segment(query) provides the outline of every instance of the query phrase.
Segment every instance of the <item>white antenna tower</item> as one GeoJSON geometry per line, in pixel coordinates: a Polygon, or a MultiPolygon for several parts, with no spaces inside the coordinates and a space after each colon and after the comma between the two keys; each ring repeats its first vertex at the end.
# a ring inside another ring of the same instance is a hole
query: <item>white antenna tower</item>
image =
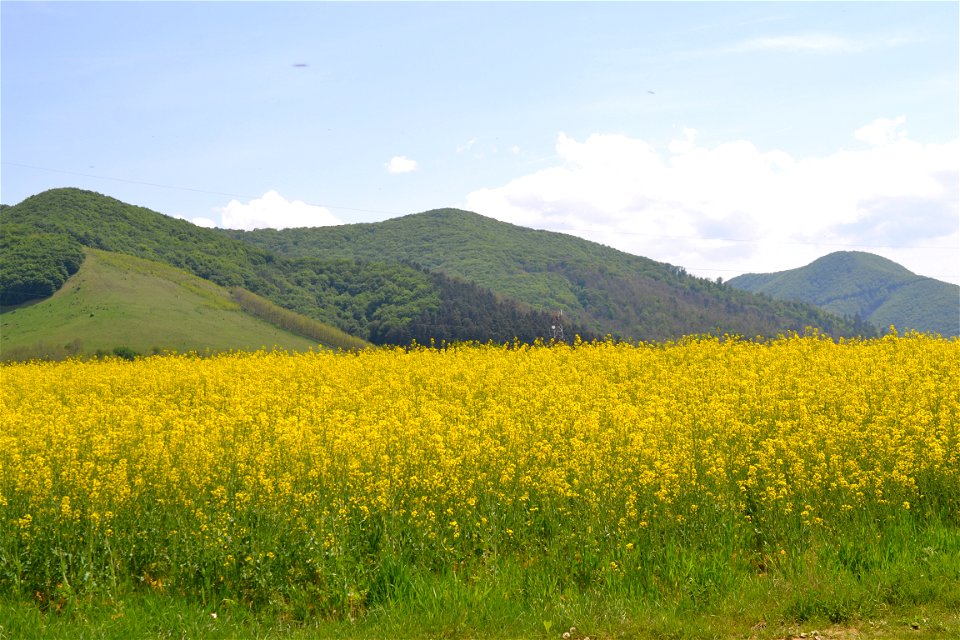
{"type": "Polygon", "coordinates": [[[551,327],[552,333],[552,337],[554,341],[564,341],[562,309],[553,315],[551,327]]]}

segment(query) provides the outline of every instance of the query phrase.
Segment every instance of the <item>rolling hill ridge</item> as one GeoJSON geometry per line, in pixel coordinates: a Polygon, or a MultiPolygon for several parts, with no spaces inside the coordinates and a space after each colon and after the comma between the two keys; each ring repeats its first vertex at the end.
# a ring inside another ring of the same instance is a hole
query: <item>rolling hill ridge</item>
{"type": "Polygon", "coordinates": [[[727,281],[730,286],[784,300],[795,300],[812,303],[832,313],[858,317],[878,327],[894,326],[899,330],[914,330],[952,336],[960,335],[960,286],[917,275],[891,260],[867,252],[843,251],[824,256],[801,268],[768,274],[745,274],[727,281]]]}
{"type": "Polygon", "coordinates": [[[222,234],[288,258],[323,256],[364,260],[385,259],[420,266],[474,282],[498,294],[519,300],[536,308],[558,310],[596,334],[638,339],[665,339],[697,333],[727,332],[750,336],[767,335],[814,326],[836,334],[869,333],[872,329],[802,303],[780,302],[754,296],[686,273],[683,268],[629,254],[566,234],[524,228],[458,209],[439,209],[374,223],[298,229],[241,231],[216,230],[222,234]]]}
{"type": "MultiPolygon", "coordinates": [[[[411,340],[531,340],[549,335],[550,313],[493,293],[473,283],[404,263],[323,257],[287,258],[177,219],[92,192],[66,188],[46,191],[0,211],[0,304],[7,306],[50,296],[77,269],[85,248],[99,249],[168,264],[228,288],[241,287],[284,308],[334,326],[343,331],[378,344],[409,344],[411,340]]],[[[570,330],[587,335],[587,331],[571,323],[570,330]]]]}
{"type": "Polygon", "coordinates": [[[76,255],[89,255],[90,248],[169,265],[229,289],[243,289],[271,303],[376,344],[467,340],[524,341],[550,337],[553,314],[563,311],[565,336],[598,337],[607,334],[630,339],[659,340],[706,332],[769,336],[813,326],[833,335],[870,334],[872,328],[805,303],[774,300],[686,274],[682,268],[638,257],[567,235],[517,227],[462,210],[442,209],[380,222],[336,227],[247,232],[206,229],[93,192],[64,188],[38,194],[0,211],[4,245],[0,257],[0,305],[20,304],[17,295],[41,299],[60,288],[77,268],[76,255]]]}

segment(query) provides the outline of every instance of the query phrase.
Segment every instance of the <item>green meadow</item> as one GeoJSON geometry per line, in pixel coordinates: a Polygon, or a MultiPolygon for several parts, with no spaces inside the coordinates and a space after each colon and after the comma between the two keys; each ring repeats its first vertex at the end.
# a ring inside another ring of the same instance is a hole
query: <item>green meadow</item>
{"type": "MultiPolygon", "coordinates": [[[[188,352],[271,349],[302,351],[318,348],[319,340],[285,330],[245,310],[225,288],[170,266],[125,255],[88,248],[81,268],[52,296],[35,303],[6,308],[0,316],[0,351],[4,360],[43,357],[87,356],[117,350],[144,355],[165,351],[188,352]]],[[[328,326],[330,334],[323,344],[334,347],[358,347],[365,343],[328,326]]],[[[314,327],[322,326],[320,322],[310,321],[314,327]]]]}

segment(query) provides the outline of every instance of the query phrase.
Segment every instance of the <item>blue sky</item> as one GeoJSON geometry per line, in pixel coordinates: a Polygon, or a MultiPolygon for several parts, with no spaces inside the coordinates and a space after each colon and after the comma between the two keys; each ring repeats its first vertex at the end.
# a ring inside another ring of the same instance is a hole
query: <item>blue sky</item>
{"type": "Polygon", "coordinates": [[[960,6],[954,2],[810,2],[438,3],[16,2],[0,2],[0,198],[7,205],[53,187],[78,186],[201,224],[237,228],[300,226],[374,221],[445,206],[461,207],[516,224],[571,233],[713,277],[796,268],[834,250],[864,250],[889,257],[923,275],[960,283],[960,217],[958,213],[960,6]]]}

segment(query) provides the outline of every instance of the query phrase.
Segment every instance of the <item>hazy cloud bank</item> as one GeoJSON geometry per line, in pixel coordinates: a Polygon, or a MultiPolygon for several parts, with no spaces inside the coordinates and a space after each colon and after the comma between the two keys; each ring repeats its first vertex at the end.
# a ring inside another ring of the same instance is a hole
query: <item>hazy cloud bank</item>
{"type": "Polygon", "coordinates": [[[710,148],[698,144],[692,128],[661,150],[642,140],[619,135],[594,134],[581,142],[560,132],[556,144],[556,165],[494,188],[477,190],[468,195],[464,207],[514,224],[568,232],[633,253],[683,266],[703,276],[728,278],[743,272],[780,270],[798,267],[834,250],[862,250],[884,255],[921,274],[957,282],[958,210],[957,193],[960,147],[957,140],[942,144],[924,144],[911,140],[905,128],[905,117],[880,118],[854,131],[850,146],[826,156],[798,158],[779,150],[761,150],[749,141],[733,141],[710,148]]]}

